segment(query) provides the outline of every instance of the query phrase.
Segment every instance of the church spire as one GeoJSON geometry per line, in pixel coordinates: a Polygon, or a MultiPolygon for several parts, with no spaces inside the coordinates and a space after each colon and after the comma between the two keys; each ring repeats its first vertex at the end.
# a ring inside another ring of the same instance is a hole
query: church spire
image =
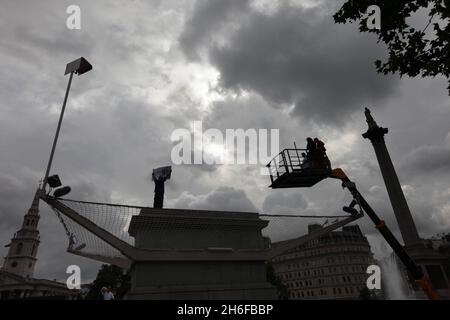
{"type": "Polygon", "coordinates": [[[32,214],[37,215],[39,214],[39,205],[40,195],[42,191],[40,190],[42,189],[37,189],[34,196],[31,206],[28,211],[28,214],[32,214]]]}
{"type": "Polygon", "coordinates": [[[40,218],[39,213],[39,201],[42,190],[38,189],[35,194],[30,208],[23,218],[22,228],[15,233],[9,245],[7,245],[9,248],[8,254],[5,258],[2,270],[24,277],[32,277],[34,272],[35,264],[37,260],[36,256],[38,247],[40,242],[39,237],[38,223],[40,218]]]}

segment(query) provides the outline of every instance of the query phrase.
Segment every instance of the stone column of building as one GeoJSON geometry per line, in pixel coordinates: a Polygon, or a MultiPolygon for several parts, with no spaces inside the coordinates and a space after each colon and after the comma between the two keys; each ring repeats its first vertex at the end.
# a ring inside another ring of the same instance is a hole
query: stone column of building
{"type": "Polygon", "coordinates": [[[22,277],[32,278],[34,273],[35,264],[37,259],[36,257],[38,248],[40,242],[39,237],[38,223],[40,218],[39,213],[39,195],[40,189],[38,189],[35,195],[30,208],[24,217],[21,229],[15,233],[9,245],[9,250],[4,262],[2,269],[5,271],[18,275],[22,277]]]}
{"type": "Polygon", "coordinates": [[[363,134],[363,137],[370,140],[374,148],[379,165],[396,219],[404,242],[406,246],[415,245],[421,241],[405,197],[388,151],[385,142],[384,137],[388,132],[388,128],[379,127],[371,115],[370,110],[366,108],[365,110],[366,120],[368,124],[368,128],[367,132],[363,134]]]}

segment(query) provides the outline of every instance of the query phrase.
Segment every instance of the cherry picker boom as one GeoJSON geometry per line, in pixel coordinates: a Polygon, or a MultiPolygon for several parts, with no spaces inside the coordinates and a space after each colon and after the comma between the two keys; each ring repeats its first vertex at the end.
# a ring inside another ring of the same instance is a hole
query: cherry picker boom
{"type": "Polygon", "coordinates": [[[338,168],[331,171],[330,178],[341,179],[343,188],[347,188],[350,192],[357,203],[373,222],[378,230],[413,277],[417,285],[422,288],[425,293],[430,300],[436,300],[438,295],[433,291],[430,280],[425,276],[421,268],[412,260],[403,247],[395,237],[387,226],[385,221],[381,220],[357,189],[354,183],[347,176],[342,169],[338,168]]]}
{"type": "Polygon", "coordinates": [[[327,178],[332,178],[341,180],[343,187],[348,189],[352,195],[354,199],[349,207],[344,207],[344,211],[354,215],[358,213],[355,207],[357,204],[360,209],[360,213],[365,212],[373,222],[378,230],[402,262],[417,284],[425,293],[430,300],[438,299],[437,295],[433,290],[430,280],[424,274],[422,270],[410,257],[404,248],[395,237],[387,226],[385,222],[381,220],[357,189],[355,185],[348,177],[341,168],[332,169],[330,163],[325,155],[324,161],[315,160],[311,161],[307,159],[307,154],[308,150],[294,148],[296,149],[284,149],[267,165],[272,183],[270,188],[295,188],[310,187],[327,178]]]}

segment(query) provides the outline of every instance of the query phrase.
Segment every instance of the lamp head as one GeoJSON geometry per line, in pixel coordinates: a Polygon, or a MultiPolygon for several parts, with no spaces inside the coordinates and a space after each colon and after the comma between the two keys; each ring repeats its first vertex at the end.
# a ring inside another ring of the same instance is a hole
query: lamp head
{"type": "Polygon", "coordinates": [[[170,179],[172,170],[171,166],[165,166],[167,167],[162,167],[155,169],[153,169],[152,175],[152,179],[153,181],[158,180],[158,181],[161,180],[167,181],[166,180],[170,179]]]}
{"type": "Polygon", "coordinates": [[[66,75],[73,72],[79,75],[83,74],[89,71],[93,68],[92,65],[84,58],[82,57],[78,59],[71,62],[66,65],[65,75],[66,75]]]}
{"type": "Polygon", "coordinates": [[[52,175],[47,178],[47,182],[48,184],[51,188],[56,188],[61,186],[62,184],[60,179],[58,175],[52,175]]]}
{"type": "Polygon", "coordinates": [[[54,197],[56,198],[60,198],[70,193],[71,192],[71,188],[70,186],[66,186],[55,190],[53,194],[54,197]]]}

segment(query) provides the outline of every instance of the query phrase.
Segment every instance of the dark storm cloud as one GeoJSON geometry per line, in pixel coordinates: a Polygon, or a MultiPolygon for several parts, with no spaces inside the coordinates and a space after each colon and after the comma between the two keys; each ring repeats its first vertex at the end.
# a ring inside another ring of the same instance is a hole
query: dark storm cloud
{"type": "Polygon", "coordinates": [[[220,71],[220,83],[226,89],[254,91],[276,104],[295,105],[294,115],[324,123],[331,123],[343,119],[366,103],[377,104],[396,90],[397,81],[392,78],[376,74],[373,61],[382,56],[385,49],[377,45],[375,39],[360,34],[351,26],[335,25],[331,17],[331,9],[325,8],[328,14],[321,15],[322,7],[307,10],[286,4],[280,4],[280,8],[273,14],[269,15],[247,9],[236,30],[227,36],[224,44],[218,44],[207,40],[190,42],[188,47],[185,39],[196,39],[201,37],[205,31],[202,24],[207,24],[213,31],[221,22],[221,14],[212,27],[210,19],[202,15],[203,10],[215,8],[205,4],[198,7],[181,38],[181,43],[188,57],[192,57],[192,51],[196,49],[199,53],[204,47],[208,50],[210,62],[220,71]],[[194,49],[192,43],[198,45],[194,49]]]}
{"type": "Polygon", "coordinates": [[[221,23],[226,21],[237,14],[236,13],[242,10],[248,9],[249,0],[231,0],[227,1],[219,0],[198,0],[195,4],[193,13],[180,38],[180,42],[187,56],[192,59],[199,59],[198,51],[198,47],[206,42],[213,41],[215,32],[216,34],[222,25],[221,23]]]}
{"type": "MultiPolygon", "coordinates": [[[[29,189],[24,181],[16,177],[4,174],[0,174],[0,184],[2,187],[0,190],[0,227],[10,230],[14,226],[18,226],[21,221],[21,215],[17,215],[16,212],[19,208],[24,212],[31,204],[31,200],[34,194],[33,190],[29,189]],[[28,206],[24,203],[22,201],[24,197],[30,198],[28,206]]],[[[3,240],[12,236],[12,234],[6,234],[1,234],[3,240]]]]}
{"type": "Polygon", "coordinates": [[[425,145],[417,148],[407,155],[403,160],[400,167],[408,173],[408,176],[417,176],[423,174],[429,175],[432,174],[448,174],[450,170],[450,147],[443,145],[439,146],[435,145],[425,145]]]}

